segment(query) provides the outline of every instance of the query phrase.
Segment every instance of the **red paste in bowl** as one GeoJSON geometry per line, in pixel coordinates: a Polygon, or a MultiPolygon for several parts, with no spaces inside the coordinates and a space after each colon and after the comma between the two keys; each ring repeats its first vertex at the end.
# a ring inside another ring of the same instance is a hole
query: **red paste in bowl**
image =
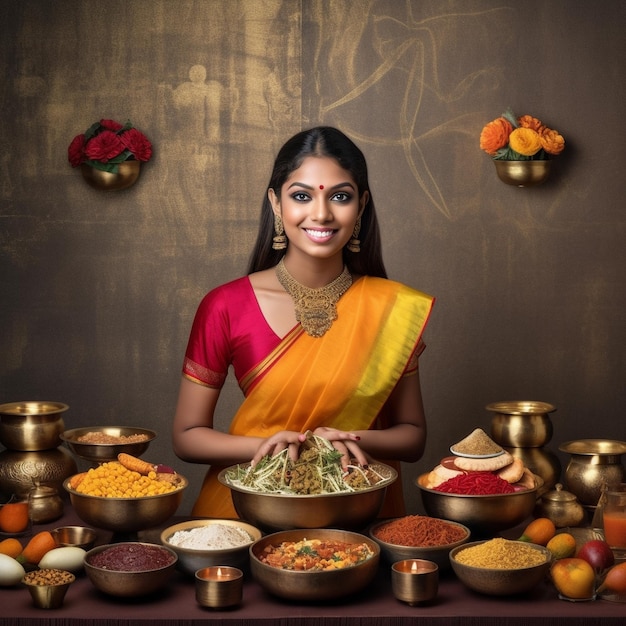
{"type": "Polygon", "coordinates": [[[135,544],[122,544],[114,545],[102,551],[91,556],[88,561],[90,565],[103,569],[112,571],[139,572],[160,569],[166,567],[172,563],[176,557],[167,550],[159,546],[139,543],[135,544]]]}

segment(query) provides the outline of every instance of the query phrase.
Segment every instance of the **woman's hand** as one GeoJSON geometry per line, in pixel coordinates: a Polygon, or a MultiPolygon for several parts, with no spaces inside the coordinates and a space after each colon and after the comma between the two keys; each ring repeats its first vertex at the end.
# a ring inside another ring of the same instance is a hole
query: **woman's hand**
{"type": "Polygon", "coordinates": [[[287,448],[289,456],[294,463],[298,459],[300,446],[306,437],[303,434],[295,431],[280,431],[266,439],[260,444],[254,456],[251,461],[252,468],[265,456],[274,456],[287,448]]]}
{"type": "MultiPolygon", "coordinates": [[[[251,462],[252,468],[265,456],[274,456],[287,448],[289,457],[295,462],[299,456],[301,444],[306,440],[306,434],[293,431],[280,431],[266,439],[260,444],[251,462]]],[[[341,463],[345,470],[351,458],[355,458],[360,465],[367,465],[369,460],[357,444],[359,437],[353,433],[325,427],[315,429],[314,434],[330,441],[336,450],[342,454],[341,463]]]]}
{"type": "Polygon", "coordinates": [[[327,427],[320,427],[313,430],[314,434],[330,441],[335,449],[342,454],[341,461],[342,467],[346,470],[351,458],[356,459],[357,463],[362,466],[367,466],[369,462],[368,458],[356,442],[360,440],[359,436],[349,432],[327,427]]]}

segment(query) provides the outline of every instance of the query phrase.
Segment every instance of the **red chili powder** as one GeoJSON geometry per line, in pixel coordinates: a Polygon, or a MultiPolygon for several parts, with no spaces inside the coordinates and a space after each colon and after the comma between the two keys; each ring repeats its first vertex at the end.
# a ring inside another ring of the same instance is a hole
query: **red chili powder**
{"type": "Polygon", "coordinates": [[[430,547],[447,545],[463,539],[467,532],[458,526],[437,518],[415,515],[410,515],[381,524],[373,533],[379,540],[396,545],[419,547],[430,547]]]}
{"type": "Polygon", "coordinates": [[[468,473],[455,476],[442,483],[432,490],[441,492],[464,495],[491,495],[512,493],[516,490],[512,485],[492,472],[470,472],[468,473]]]}
{"type": "Polygon", "coordinates": [[[129,572],[146,571],[163,568],[171,564],[175,558],[168,550],[156,545],[138,544],[117,544],[91,556],[88,562],[93,566],[108,570],[129,572]]]}

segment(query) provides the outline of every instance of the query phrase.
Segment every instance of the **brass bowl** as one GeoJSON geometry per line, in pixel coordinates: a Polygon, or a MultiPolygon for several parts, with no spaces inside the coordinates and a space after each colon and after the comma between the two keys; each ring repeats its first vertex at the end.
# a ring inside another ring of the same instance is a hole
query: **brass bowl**
{"type": "Polygon", "coordinates": [[[61,444],[60,436],[64,429],[63,413],[69,409],[68,405],[60,402],[42,401],[24,401],[7,403],[0,405],[0,443],[9,450],[22,451],[40,451],[53,449],[61,444]]]}
{"type": "Polygon", "coordinates": [[[77,492],[69,486],[70,477],[64,481],[63,487],[69,494],[70,500],[78,517],[86,523],[97,528],[105,529],[120,533],[135,533],[141,530],[153,528],[164,522],[174,515],[182,500],[183,492],[188,485],[188,480],[179,474],[182,484],[176,490],[162,494],[131,498],[120,498],[92,496],[77,492]]]}
{"type": "Polygon", "coordinates": [[[124,161],[118,165],[119,171],[116,173],[108,172],[94,168],[85,163],[81,164],[81,170],[83,177],[88,184],[92,187],[99,190],[120,190],[125,189],[133,185],[139,178],[141,161],[124,161]]]}
{"type": "Polygon", "coordinates": [[[79,547],[87,551],[93,548],[97,537],[97,533],[95,529],[83,526],[62,526],[54,529],[50,531],[55,541],[59,547],[79,547]]]}
{"type": "Polygon", "coordinates": [[[290,600],[319,602],[347,596],[361,590],[372,582],[377,572],[380,559],[380,548],[374,540],[358,533],[335,529],[300,529],[279,532],[265,536],[250,546],[250,566],[253,577],[265,590],[276,596],[290,600]],[[351,543],[366,543],[372,550],[373,556],[355,566],[325,571],[298,571],[277,568],[262,562],[259,558],[267,546],[275,546],[285,541],[300,541],[305,539],[316,539],[336,541],[345,541],[351,543]]]}
{"type": "Polygon", "coordinates": [[[555,411],[556,407],[548,403],[535,401],[505,401],[492,403],[486,406],[487,410],[492,412],[491,435],[494,440],[502,446],[520,448],[532,448],[545,446],[551,439],[553,434],[553,426],[549,414],[555,411]]]}
{"type": "Polygon", "coordinates": [[[389,478],[377,485],[357,491],[327,494],[297,495],[256,492],[233,485],[229,481],[226,474],[234,468],[227,468],[221,471],[218,477],[219,481],[230,488],[234,507],[240,518],[267,532],[283,530],[313,528],[333,528],[349,530],[361,530],[375,519],[382,506],[387,487],[397,479],[397,472],[391,467],[377,462],[375,469],[389,478]]]}
{"type": "Polygon", "coordinates": [[[426,487],[428,473],[424,473],[418,477],[416,482],[421,492],[422,501],[427,514],[433,517],[454,521],[467,526],[474,536],[492,536],[504,530],[512,528],[519,524],[532,515],[538,495],[538,491],[544,483],[540,476],[535,476],[535,488],[508,494],[488,495],[465,495],[440,492],[426,487]]]}
{"type": "Polygon", "coordinates": [[[217,519],[197,519],[176,524],[163,530],[160,536],[161,543],[176,553],[178,557],[178,568],[186,574],[194,575],[196,571],[206,567],[223,565],[243,569],[247,568],[249,561],[249,547],[255,541],[261,538],[262,534],[258,528],[239,520],[217,519]],[[209,547],[201,548],[194,548],[184,547],[171,543],[172,536],[179,531],[188,531],[192,529],[213,525],[221,525],[235,527],[245,531],[250,537],[249,542],[236,547],[215,549],[209,547]]]}
{"type": "Polygon", "coordinates": [[[109,595],[121,597],[140,597],[157,591],[165,586],[173,575],[177,561],[177,555],[166,546],[157,546],[169,554],[172,561],[162,567],[137,571],[129,571],[113,570],[95,566],[91,562],[94,556],[112,547],[112,545],[125,547],[132,549],[137,546],[144,545],[155,547],[155,544],[139,542],[122,542],[122,543],[102,545],[94,548],[85,555],[84,568],[87,576],[96,589],[109,595]]]}
{"type": "Polygon", "coordinates": [[[67,578],[67,582],[60,582],[56,584],[38,584],[30,581],[26,578],[22,579],[22,584],[28,589],[35,607],[41,609],[57,609],[62,607],[68,589],[75,580],[75,575],[68,571],[62,570],[67,578]]]}
{"type": "Polygon", "coordinates": [[[519,187],[528,187],[537,185],[542,183],[548,178],[551,167],[551,160],[522,160],[518,161],[500,160],[493,160],[498,177],[502,182],[519,187]]]}
{"type": "Polygon", "coordinates": [[[89,427],[77,428],[63,432],[60,437],[75,455],[79,457],[94,463],[101,463],[116,460],[119,453],[125,453],[135,456],[141,456],[148,448],[151,442],[156,436],[156,432],[145,428],[113,426],[95,426],[89,427]],[[138,435],[145,435],[146,439],[140,442],[130,443],[90,443],[78,441],[81,436],[95,432],[115,437],[138,435]]]}
{"type": "Polygon", "coordinates": [[[458,553],[464,549],[484,543],[484,541],[477,541],[454,548],[450,553],[450,560],[453,571],[462,583],[471,590],[487,595],[502,596],[518,594],[528,592],[546,579],[551,563],[551,554],[545,547],[524,542],[525,546],[531,547],[541,553],[546,559],[538,565],[513,569],[499,569],[476,567],[461,563],[455,558],[458,553]]]}
{"type": "Polygon", "coordinates": [[[372,525],[369,529],[368,533],[371,538],[379,544],[381,551],[382,558],[389,564],[409,559],[417,559],[429,561],[436,563],[440,571],[447,571],[450,567],[449,553],[452,549],[469,541],[471,533],[469,528],[459,523],[445,520],[450,524],[461,528],[465,533],[464,537],[454,542],[448,544],[437,546],[409,546],[390,543],[382,540],[376,536],[377,530],[384,524],[391,520],[383,520],[372,525]]]}

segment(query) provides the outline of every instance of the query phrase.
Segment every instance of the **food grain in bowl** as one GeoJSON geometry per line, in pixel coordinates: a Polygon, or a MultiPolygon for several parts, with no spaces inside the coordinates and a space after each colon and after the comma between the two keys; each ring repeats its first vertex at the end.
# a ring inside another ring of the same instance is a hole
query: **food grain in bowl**
{"type": "Polygon", "coordinates": [[[85,433],[76,438],[76,441],[80,443],[97,444],[123,444],[138,443],[148,441],[149,439],[148,435],[144,433],[139,433],[128,435],[112,435],[98,431],[92,431],[85,433]]]}
{"type": "Polygon", "coordinates": [[[508,540],[501,538],[497,538],[460,550],[454,557],[457,562],[473,567],[492,569],[517,569],[536,566],[546,562],[546,555],[542,552],[523,542],[508,540]]]}

